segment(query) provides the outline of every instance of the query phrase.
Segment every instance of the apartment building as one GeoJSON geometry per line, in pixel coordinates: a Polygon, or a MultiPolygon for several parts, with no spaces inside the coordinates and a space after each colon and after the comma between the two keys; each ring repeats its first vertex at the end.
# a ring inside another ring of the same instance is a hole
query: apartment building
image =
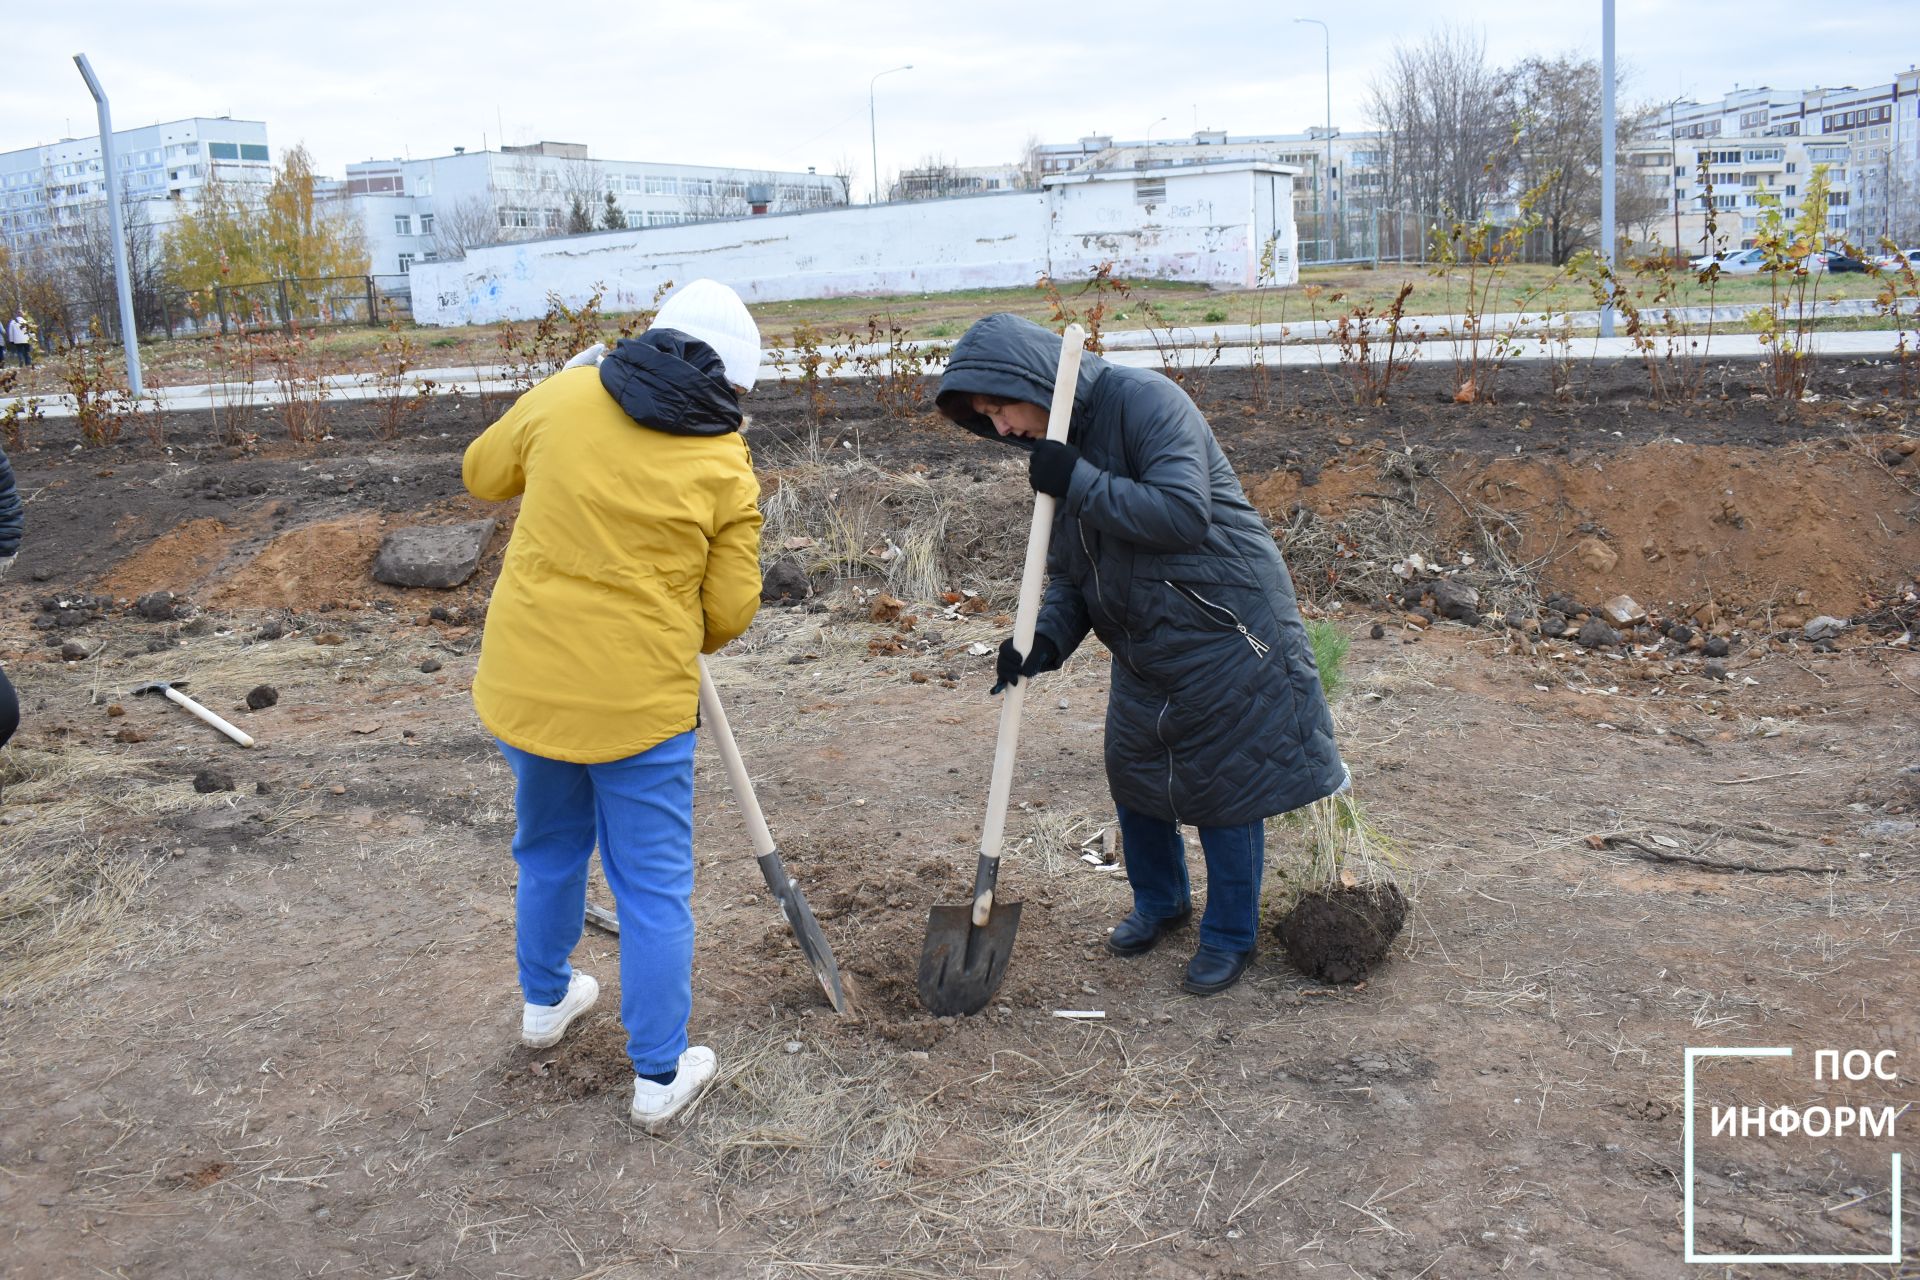
{"type": "Polygon", "coordinates": [[[846,204],[846,191],[841,177],[816,173],[592,158],[584,145],[551,141],[475,152],[456,147],[450,154],[418,160],[367,161],[348,165],[336,194],[349,203],[365,228],[374,273],[405,273],[414,262],[458,255],[471,246],[565,234],[576,198],[597,230],[605,229],[610,206],[620,228],[639,228],[846,204]]]}
{"type": "MultiPolygon", "coordinates": [[[[1804,156],[1759,161],[1763,166],[1798,159],[1804,164],[1827,163],[1833,187],[1829,230],[1870,245],[1883,236],[1903,241],[1920,238],[1920,70],[1909,68],[1889,80],[1866,85],[1784,92],[1766,87],[1739,89],[1714,102],[1669,104],[1659,125],[1661,136],[1680,143],[1676,169],[1706,153],[1718,160],[1738,150],[1744,159],[1727,165],[1728,176],[1747,181],[1744,153],[1778,144],[1791,151],[1796,139],[1807,147],[1804,156]]],[[[1716,206],[1725,194],[1716,176],[1716,206]]],[[[1745,207],[1743,198],[1727,208],[1745,207]]]]}
{"type": "MultiPolygon", "coordinates": [[[[191,207],[210,179],[263,188],[272,181],[266,124],[256,121],[196,117],[114,132],[113,144],[123,190],[138,203],[149,222],[164,227],[182,207],[191,207]]],[[[0,153],[0,241],[15,252],[54,241],[62,229],[75,227],[94,210],[103,209],[109,193],[98,135],[0,153]]]]}

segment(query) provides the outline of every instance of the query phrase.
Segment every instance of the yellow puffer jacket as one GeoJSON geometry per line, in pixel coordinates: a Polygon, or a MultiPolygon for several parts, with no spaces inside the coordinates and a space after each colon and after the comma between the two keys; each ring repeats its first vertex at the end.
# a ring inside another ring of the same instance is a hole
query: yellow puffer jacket
{"type": "Polygon", "coordinates": [[[479,717],[492,733],[512,746],[555,760],[597,764],[636,754],[696,726],[699,653],[711,653],[746,630],[757,610],[760,592],[758,487],[747,444],[739,434],[680,435],[639,425],[603,387],[595,367],[564,370],[531,389],[467,448],[462,469],[467,490],[485,501],[524,496],[499,579],[492,594],[473,694],[479,717]]]}

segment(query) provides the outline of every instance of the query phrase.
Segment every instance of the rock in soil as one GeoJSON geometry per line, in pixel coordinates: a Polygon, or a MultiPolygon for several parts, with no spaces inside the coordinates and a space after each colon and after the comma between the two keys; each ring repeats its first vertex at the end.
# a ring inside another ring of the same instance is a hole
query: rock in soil
{"type": "Polygon", "coordinates": [[[1850,624],[1847,620],[1821,614],[1805,623],[1803,633],[1808,640],[1817,642],[1831,640],[1847,629],[1850,624]]]}
{"type": "Polygon", "coordinates": [[[68,662],[81,661],[91,656],[92,650],[85,644],[74,641],[68,641],[61,644],[59,653],[62,660],[68,662]]]}
{"type": "Polygon", "coordinates": [[[232,791],[236,789],[234,781],[230,775],[220,770],[209,768],[200,771],[193,777],[193,786],[196,792],[207,794],[223,791],[232,791]]]}
{"type": "Polygon", "coordinates": [[[443,665],[439,660],[429,657],[419,664],[418,669],[421,673],[432,674],[441,670],[443,665]]]}
{"type": "Polygon", "coordinates": [[[1406,919],[1406,900],[1397,886],[1390,882],[1336,886],[1304,895],[1274,929],[1291,961],[1303,972],[1322,981],[1345,983],[1362,981],[1386,956],[1406,919]]]}
{"type": "Polygon", "coordinates": [[[1705,664],[1705,673],[1709,678],[1719,681],[1725,681],[1728,677],[1729,665],[1724,659],[1710,659],[1705,664]]]}
{"type": "Polygon", "coordinates": [[[1379,640],[1384,638],[1385,634],[1385,628],[1383,624],[1376,622],[1371,627],[1369,633],[1369,637],[1374,640],[1379,640]]]}
{"type": "Polygon", "coordinates": [[[1710,658],[1726,658],[1730,652],[1730,643],[1727,638],[1717,636],[1707,639],[1704,648],[1705,655],[1710,658]]]}
{"type": "Polygon", "coordinates": [[[245,702],[250,711],[257,711],[275,706],[280,698],[276,687],[264,684],[254,688],[246,696],[245,702]]]}
{"type": "Polygon", "coordinates": [[[1575,638],[1576,643],[1585,648],[1616,646],[1620,645],[1620,637],[1616,631],[1598,618],[1589,618],[1581,627],[1575,638]]]}
{"type": "Polygon", "coordinates": [[[383,542],[372,567],[373,579],[393,586],[450,589],[464,583],[476,570],[497,525],[493,519],[482,520],[453,525],[411,527],[392,531],[383,542]]]}
{"type": "Polygon", "coordinates": [[[1470,586],[1450,579],[1441,579],[1433,583],[1431,591],[1434,601],[1434,612],[1440,617],[1462,621],[1477,621],[1479,598],[1477,590],[1470,586]]]}
{"type": "Polygon", "coordinates": [[[134,610],[141,618],[152,621],[168,621],[174,617],[176,599],[172,592],[161,590],[142,595],[135,601],[134,610]]]}
{"type": "Polygon", "coordinates": [[[802,601],[812,593],[811,582],[799,563],[791,558],[778,560],[767,570],[763,580],[762,600],[766,602],[785,600],[802,601]]]}

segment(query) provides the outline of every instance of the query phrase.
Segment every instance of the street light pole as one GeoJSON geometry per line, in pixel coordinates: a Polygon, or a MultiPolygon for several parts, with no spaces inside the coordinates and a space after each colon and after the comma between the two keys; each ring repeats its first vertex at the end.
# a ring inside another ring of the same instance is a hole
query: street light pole
{"type": "Polygon", "coordinates": [[[109,100],[83,52],[74,56],[74,60],[96,102],[102,160],[107,196],[108,217],[123,342],[126,354],[129,391],[137,397],[143,394],[143,388],[128,264],[114,157],[109,100]]]}
{"type": "Polygon", "coordinates": [[[1603,0],[1602,168],[1601,215],[1604,260],[1609,270],[1605,300],[1600,313],[1600,336],[1610,338],[1614,333],[1614,290],[1613,269],[1616,264],[1617,236],[1615,222],[1616,150],[1615,71],[1615,0],[1603,0]]]}
{"type": "Polygon", "coordinates": [[[912,63],[877,73],[870,81],[869,99],[871,160],[873,165],[872,176],[872,184],[869,203],[876,203],[880,185],[880,177],[877,160],[877,126],[876,122],[874,88],[878,79],[885,75],[912,69],[912,63]]]}
{"type": "Polygon", "coordinates": [[[1333,222],[1332,171],[1333,164],[1331,98],[1330,51],[1330,32],[1325,21],[1309,18],[1295,18],[1295,23],[1310,23],[1322,26],[1325,58],[1326,92],[1326,131],[1325,136],[1326,156],[1325,167],[1321,176],[1325,222],[1324,229],[1327,237],[1328,259],[1336,256],[1333,222]]]}

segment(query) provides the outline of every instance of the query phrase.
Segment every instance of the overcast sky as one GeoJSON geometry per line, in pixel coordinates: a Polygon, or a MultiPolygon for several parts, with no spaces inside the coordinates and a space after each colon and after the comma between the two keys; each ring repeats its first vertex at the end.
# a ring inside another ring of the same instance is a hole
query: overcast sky
{"type": "MultiPolygon", "coordinates": [[[[850,162],[859,194],[869,179],[868,89],[873,74],[910,62],[914,69],[883,77],[876,90],[880,168],[885,173],[934,155],[962,165],[1015,160],[1028,136],[1065,142],[1088,132],[1168,139],[1211,127],[1238,133],[1301,131],[1326,116],[1321,30],[1294,17],[1324,18],[1331,32],[1333,113],[1337,126],[1364,129],[1366,86],[1398,40],[1416,42],[1442,20],[1480,32],[1495,63],[1537,52],[1600,51],[1599,1],[1437,4],[1398,0],[1312,7],[1268,2],[1062,4],[877,0],[778,4],[723,0],[612,4],[416,0],[403,4],[280,4],[269,0],[46,0],[5,6],[0,151],[97,132],[93,106],[71,56],[86,51],[112,98],[116,128],[222,113],[266,122],[274,150],[305,141],[322,172],[338,175],[346,162],[549,139],[586,143],[595,157],[830,171],[850,162]]],[[[1803,87],[1888,81],[1920,54],[1920,7],[1912,0],[1851,0],[1843,6],[1749,0],[1618,0],[1618,52],[1639,98],[1714,97],[1737,86],[1803,87]]]]}

